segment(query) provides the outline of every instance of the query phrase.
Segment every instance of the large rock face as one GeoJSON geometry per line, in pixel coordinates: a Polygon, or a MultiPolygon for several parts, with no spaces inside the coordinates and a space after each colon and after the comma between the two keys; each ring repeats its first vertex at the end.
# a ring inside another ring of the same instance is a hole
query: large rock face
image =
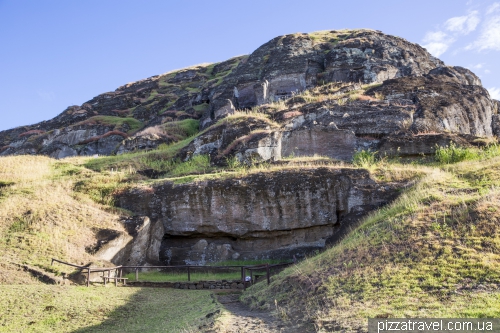
{"type": "MultiPolygon", "coordinates": [[[[463,68],[445,67],[420,76],[401,77],[384,81],[381,85],[368,86],[364,89],[360,84],[347,84],[343,85],[329,84],[322,88],[316,88],[317,95],[296,96],[288,100],[280,110],[268,112],[275,122],[273,126],[262,121],[254,127],[244,127],[248,120],[233,125],[230,140],[220,140],[228,136],[221,126],[214,126],[195,142],[203,142],[205,147],[211,147],[211,151],[197,149],[193,143],[185,149],[191,154],[210,153],[213,163],[218,163],[232,155],[245,164],[254,161],[275,161],[284,157],[321,155],[341,160],[350,161],[356,151],[365,150],[377,151],[383,156],[417,156],[433,154],[437,146],[446,146],[452,142],[462,146],[469,146],[476,138],[496,136],[499,132],[498,109],[497,102],[490,99],[488,92],[481,86],[468,83],[480,83],[473,73],[463,68]]],[[[264,105],[258,109],[265,113],[268,107],[264,105]]]]}
{"type": "Polygon", "coordinates": [[[367,83],[380,82],[397,77],[422,75],[437,67],[444,66],[442,62],[432,56],[424,49],[401,38],[386,35],[378,31],[361,30],[357,31],[332,31],[319,34],[299,34],[277,37],[257,49],[228,76],[222,85],[216,88],[213,94],[211,104],[211,113],[206,113],[201,127],[207,126],[222,115],[220,111],[228,99],[238,108],[247,108],[290,97],[295,93],[303,91],[320,83],[331,82],[360,82],[367,83]]]}
{"type": "Polygon", "coordinates": [[[344,227],[353,223],[361,216],[394,198],[396,193],[393,187],[373,181],[367,171],[350,169],[331,169],[324,168],[300,171],[284,171],[272,173],[261,173],[238,179],[216,180],[193,184],[177,185],[170,183],[161,184],[151,188],[136,189],[120,197],[119,203],[121,207],[149,217],[153,223],[161,223],[164,233],[159,256],[160,260],[167,264],[203,264],[210,261],[234,259],[248,259],[271,258],[290,259],[294,256],[299,257],[314,250],[321,249],[344,227]]]}
{"type": "Polygon", "coordinates": [[[487,137],[492,136],[491,118],[495,110],[494,102],[490,99],[488,92],[482,86],[465,84],[460,80],[450,80],[446,74],[430,74],[420,77],[408,77],[385,81],[381,87],[374,89],[373,93],[382,92],[387,99],[405,99],[413,102],[415,110],[410,128],[413,132],[424,133],[428,132],[468,134],[480,137],[487,137]]]}

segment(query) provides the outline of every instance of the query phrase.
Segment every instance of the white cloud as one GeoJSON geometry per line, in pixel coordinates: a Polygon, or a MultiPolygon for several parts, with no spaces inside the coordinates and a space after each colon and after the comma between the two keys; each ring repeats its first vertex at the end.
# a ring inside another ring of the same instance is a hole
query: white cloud
{"type": "Polygon", "coordinates": [[[430,43],[423,45],[429,52],[430,53],[436,57],[438,57],[444,53],[446,52],[449,47],[450,46],[444,43],[432,42],[434,43],[430,43]]]}
{"type": "Polygon", "coordinates": [[[475,69],[479,69],[483,68],[483,67],[485,63],[480,63],[472,66],[471,67],[475,69]]]}
{"type": "Polygon", "coordinates": [[[484,72],[485,74],[489,74],[492,72],[488,69],[485,69],[484,72]]]}
{"type": "Polygon", "coordinates": [[[480,19],[478,15],[478,11],[473,11],[465,16],[454,17],[447,20],[444,24],[445,29],[449,31],[458,33],[466,35],[475,30],[480,21],[480,19]]]}
{"type": "Polygon", "coordinates": [[[486,14],[488,15],[498,11],[500,10],[500,3],[497,2],[488,7],[486,14]]]}
{"type": "Polygon", "coordinates": [[[433,32],[428,32],[422,41],[426,44],[422,45],[434,56],[438,57],[445,52],[454,41],[454,39],[448,36],[445,32],[441,31],[437,31],[433,32]]]}
{"type": "Polygon", "coordinates": [[[447,51],[451,45],[455,42],[458,36],[462,35],[466,35],[475,30],[480,22],[479,14],[478,11],[471,11],[468,15],[450,18],[442,25],[439,30],[427,33],[423,40],[423,46],[434,56],[438,57],[447,51]]]}
{"type": "Polygon", "coordinates": [[[54,100],[55,98],[55,93],[50,91],[49,92],[45,91],[38,90],[37,93],[39,97],[45,101],[49,101],[49,102],[54,100]]]}
{"type": "Polygon", "coordinates": [[[487,89],[489,92],[491,98],[493,99],[500,100],[500,88],[492,87],[487,89]]]}
{"type": "Polygon", "coordinates": [[[441,31],[436,31],[434,32],[428,32],[424,38],[423,42],[441,42],[447,39],[447,35],[445,32],[441,31]]]}
{"type": "Polygon", "coordinates": [[[500,16],[493,16],[486,21],[483,25],[481,33],[478,39],[466,47],[467,50],[471,50],[474,49],[478,51],[488,50],[488,49],[500,51],[500,16]]]}

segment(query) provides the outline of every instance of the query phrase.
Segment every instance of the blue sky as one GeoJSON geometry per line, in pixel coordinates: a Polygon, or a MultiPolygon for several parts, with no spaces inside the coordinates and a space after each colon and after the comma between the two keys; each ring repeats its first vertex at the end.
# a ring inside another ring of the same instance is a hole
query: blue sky
{"type": "Polygon", "coordinates": [[[459,65],[470,69],[480,76],[484,85],[496,99],[500,99],[500,1],[488,0],[422,0],[418,1],[392,0],[339,1],[333,0],[255,0],[249,1],[203,0],[145,0],[139,1],[117,0],[87,0],[83,1],[51,0],[0,0],[0,111],[1,115],[0,130],[31,124],[54,117],[70,105],[80,105],[98,94],[114,90],[123,84],[195,64],[221,61],[237,55],[247,54],[274,37],[289,33],[350,28],[372,28],[421,44],[449,65],[459,65]]]}

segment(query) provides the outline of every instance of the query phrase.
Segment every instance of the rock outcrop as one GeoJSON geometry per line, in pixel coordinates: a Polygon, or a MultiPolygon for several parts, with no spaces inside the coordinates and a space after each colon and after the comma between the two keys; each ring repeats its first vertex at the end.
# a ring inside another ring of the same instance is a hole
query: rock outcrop
{"type": "MultiPolygon", "coordinates": [[[[301,171],[284,170],[280,172],[260,173],[237,179],[215,180],[192,184],[176,185],[169,183],[159,184],[149,188],[135,189],[120,196],[119,203],[121,207],[149,217],[159,231],[150,231],[159,235],[164,232],[158,257],[164,264],[202,264],[213,261],[237,259],[259,259],[268,258],[289,259],[302,256],[315,250],[321,250],[342,228],[351,225],[359,218],[371,210],[392,200],[397,194],[394,185],[375,183],[366,170],[321,168],[301,171]]],[[[142,247],[148,249],[149,244],[145,236],[142,247]]],[[[157,250],[158,236],[151,246],[157,250]]]]}
{"type": "MultiPolygon", "coordinates": [[[[356,84],[349,84],[339,87],[335,84],[326,85],[324,91],[315,87],[316,95],[295,96],[287,101],[281,110],[268,113],[278,124],[273,127],[266,124],[249,132],[239,133],[239,137],[233,138],[231,146],[219,141],[215,142],[210,140],[210,136],[204,136],[205,144],[218,150],[210,154],[218,156],[234,156],[244,163],[249,163],[250,159],[274,161],[289,156],[305,156],[320,155],[347,161],[351,160],[356,151],[365,150],[378,151],[384,155],[395,156],[415,156],[433,154],[437,146],[445,146],[453,142],[462,146],[468,146],[478,138],[490,137],[498,133],[498,107],[496,101],[490,99],[488,92],[481,86],[468,83],[480,83],[479,79],[467,69],[446,67],[440,70],[433,70],[430,74],[402,77],[386,80],[381,85],[363,86],[356,84]]],[[[191,146],[186,148],[195,154],[201,153],[191,146]]],[[[219,138],[224,137],[224,132],[219,132],[215,137],[219,138]]],[[[265,104],[259,110],[266,112],[265,104]]]]}
{"type": "Polygon", "coordinates": [[[201,127],[206,127],[219,118],[220,109],[224,108],[229,99],[237,108],[244,109],[291,97],[293,93],[301,92],[320,83],[331,82],[360,82],[365,83],[382,82],[388,79],[406,76],[417,76],[426,74],[431,70],[444,65],[441,61],[433,57],[424,49],[401,38],[386,35],[378,31],[365,30],[353,31],[334,31],[317,34],[297,34],[278,37],[263,45],[255,51],[231,73],[221,85],[215,89],[211,102],[210,113],[206,113],[201,127]]]}

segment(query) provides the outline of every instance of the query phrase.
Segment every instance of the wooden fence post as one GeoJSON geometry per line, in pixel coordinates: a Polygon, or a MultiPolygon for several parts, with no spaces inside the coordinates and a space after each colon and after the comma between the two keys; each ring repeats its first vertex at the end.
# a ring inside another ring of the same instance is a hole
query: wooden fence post
{"type": "Polygon", "coordinates": [[[269,264],[266,264],[266,268],[267,282],[269,286],[270,283],[270,271],[269,264]]]}
{"type": "Polygon", "coordinates": [[[245,267],[241,267],[243,268],[243,274],[245,277],[243,281],[244,289],[245,291],[246,289],[246,269],[245,267]]]}
{"type": "Polygon", "coordinates": [[[138,281],[138,269],[136,266],[135,271],[135,281],[138,281]]]}
{"type": "Polygon", "coordinates": [[[190,281],[190,266],[187,267],[188,275],[188,281],[190,281]]]}
{"type": "Polygon", "coordinates": [[[87,287],[89,287],[90,279],[90,267],[86,270],[88,270],[87,275],[87,287]]]}
{"type": "Polygon", "coordinates": [[[241,270],[241,280],[243,284],[245,281],[244,271],[244,267],[242,265],[241,270]]]}

